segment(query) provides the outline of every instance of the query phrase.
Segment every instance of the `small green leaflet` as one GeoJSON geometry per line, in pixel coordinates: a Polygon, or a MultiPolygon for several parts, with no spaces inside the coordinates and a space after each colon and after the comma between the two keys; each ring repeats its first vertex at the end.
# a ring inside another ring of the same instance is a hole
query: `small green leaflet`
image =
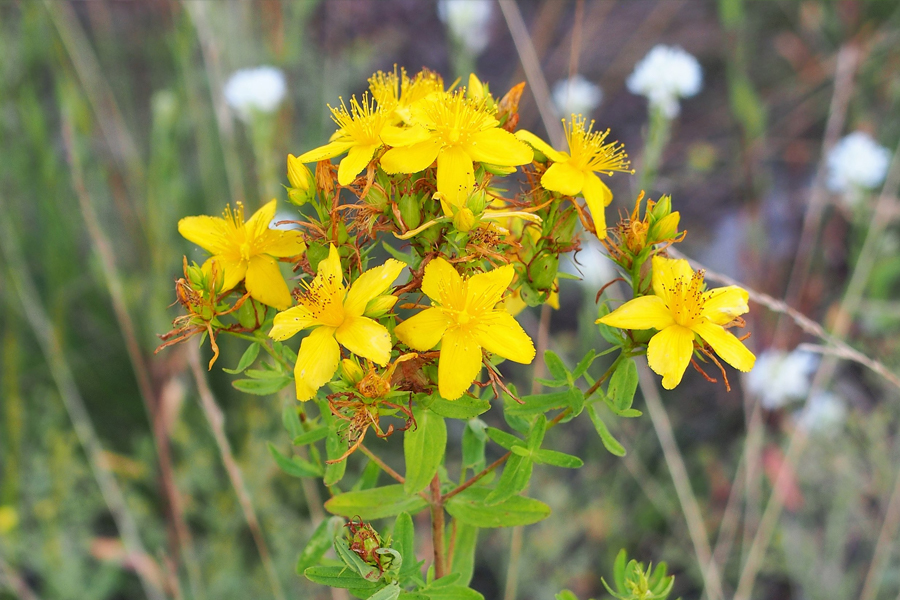
{"type": "Polygon", "coordinates": [[[325,503],[325,508],[333,514],[349,518],[358,517],[366,521],[393,516],[405,511],[414,514],[427,506],[427,502],[418,495],[408,496],[400,483],[366,490],[346,492],[335,496],[325,503]]]}

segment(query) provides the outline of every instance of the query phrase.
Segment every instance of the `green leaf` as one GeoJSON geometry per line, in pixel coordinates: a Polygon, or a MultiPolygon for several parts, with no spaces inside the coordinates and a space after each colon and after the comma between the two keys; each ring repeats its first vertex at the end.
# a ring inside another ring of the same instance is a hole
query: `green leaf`
{"type": "Polygon", "coordinates": [[[408,512],[401,512],[397,517],[394,526],[392,536],[392,546],[401,554],[402,560],[400,571],[400,582],[405,585],[410,580],[416,581],[421,579],[421,567],[423,561],[416,561],[414,524],[408,512]]]}
{"type": "Polygon", "coordinates": [[[522,446],[525,442],[521,439],[513,435],[493,427],[488,427],[485,431],[492,441],[493,441],[502,447],[508,450],[517,445],[522,446]]]}
{"type": "Polygon", "coordinates": [[[572,592],[568,590],[563,590],[554,596],[556,600],[578,600],[577,596],[572,592]]]}
{"type": "Polygon", "coordinates": [[[539,449],[533,453],[533,460],[536,462],[564,468],[579,468],[583,466],[584,462],[579,457],[556,451],[547,449],[539,449]]]}
{"type": "Polygon", "coordinates": [[[431,600],[484,600],[483,595],[476,591],[470,588],[462,586],[452,585],[433,589],[427,588],[418,592],[425,595],[431,600]]]}
{"type": "Polygon", "coordinates": [[[590,404],[587,409],[592,422],[604,445],[609,452],[617,456],[625,456],[626,452],[625,448],[615,439],[609,431],[606,425],[598,415],[594,406],[590,404]]]}
{"type": "Polygon", "coordinates": [[[614,582],[618,591],[623,592],[625,591],[625,572],[627,561],[627,553],[625,549],[621,549],[617,555],[614,564],[614,582]]]}
{"type": "Polygon", "coordinates": [[[376,487],[382,469],[374,461],[368,461],[362,473],[357,481],[351,489],[355,491],[370,489],[376,487]]]}
{"type": "Polygon", "coordinates": [[[332,547],[332,541],[337,530],[342,527],[344,523],[344,519],[337,517],[332,517],[321,522],[314,532],[306,546],[299,555],[296,569],[298,574],[302,574],[307,568],[316,564],[322,557],[328,549],[332,547]]]}
{"type": "Polygon", "coordinates": [[[608,400],[617,411],[624,411],[631,407],[638,384],[638,375],[636,366],[634,360],[630,359],[625,359],[617,366],[610,379],[607,391],[608,400]]]}
{"type": "Polygon", "coordinates": [[[539,449],[547,429],[547,421],[545,416],[541,415],[535,420],[534,424],[529,432],[526,442],[528,448],[533,451],[539,449]]]}
{"type": "Polygon", "coordinates": [[[269,443],[267,445],[270,452],[279,468],[287,474],[296,477],[321,477],[324,471],[316,465],[297,456],[295,456],[289,459],[278,451],[273,444],[269,443]]]}
{"type": "Polygon", "coordinates": [[[293,440],[293,446],[301,446],[313,443],[325,438],[328,434],[330,428],[322,426],[297,436],[293,440]]]}
{"type": "Polygon", "coordinates": [[[306,578],[313,582],[330,587],[359,590],[375,590],[379,586],[374,582],[368,581],[364,579],[351,569],[345,566],[314,566],[306,569],[303,573],[306,578]]]}
{"type": "Polygon", "coordinates": [[[474,572],[475,553],[479,528],[462,522],[456,522],[456,532],[455,545],[453,550],[453,554],[450,558],[451,564],[451,572],[459,575],[459,583],[462,585],[469,585],[474,572]]]}
{"type": "Polygon", "coordinates": [[[569,406],[571,411],[565,421],[570,420],[580,414],[584,407],[585,399],[584,393],[576,387],[569,388],[569,406]]]}
{"type": "Polygon", "coordinates": [[[399,596],[402,590],[396,583],[384,587],[367,598],[367,600],[396,600],[399,596]]]}
{"type": "Polygon", "coordinates": [[[304,433],[303,427],[300,421],[295,401],[289,401],[284,407],[282,413],[282,421],[285,428],[293,439],[304,433]]]}
{"type": "Polygon", "coordinates": [[[253,342],[245,351],[240,359],[236,368],[234,369],[223,368],[224,372],[234,375],[241,373],[251,365],[255,361],[259,354],[260,348],[260,344],[253,342]]]}
{"type": "Polygon", "coordinates": [[[414,514],[426,506],[427,502],[420,496],[406,494],[401,484],[396,484],[360,491],[353,491],[337,495],[333,497],[325,503],[325,508],[333,514],[350,518],[357,516],[365,521],[394,516],[404,511],[414,514]]]}
{"type": "Polygon", "coordinates": [[[482,528],[491,528],[533,524],[546,518],[550,513],[550,507],[537,500],[521,496],[514,496],[499,504],[492,506],[486,506],[484,501],[490,492],[488,488],[472,487],[449,499],[446,505],[447,512],[460,522],[482,528]]]}
{"type": "Polygon", "coordinates": [[[544,352],[544,361],[548,370],[553,377],[558,380],[569,380],[569,372],[566,368],[563,362],[557,354],[552,351],[548,350],[544,352]]]}
{"type": "MultiPolygon", "coordinates": [[[[336,460],[342,456],[347,450],[349,446],[348,442],[340,437],[335,431],[329,430],[326,439],[326,455],[328,460],[336,460]]],[[[327,487],[331,487],[340,481],[343,477],[345,473],[347,464],[347,459],[329,464],[326,464],[324,473],[323,482],[327,487]]]]}
{"type": "Polygon", "coordinates": [[[485,466],[485,449],[487,437],[485,433],[486,425],[478,419],[473,419],[468,422],[462,436],[462,468],[480,472],[485,466]]]}
{"type": "Polygon", "coordinates": [[[533,461],[530,456],[523,456],[514,453],[506,463],[500,478],[495,488],[485,497],[485,504],[492,506],[500,504],[515,495],[525,490],[530,480],[533,470],[533,461]]]}
{"type": "Polygon", "coordinates": [[[464,420],[468,420],[478,416],[489,410],[491,406],[489,401],[475,398],[470,396],[464,395],[458,399],[451,401],[435,396],[433,400],[427,407],[439,415],[444,417],[464,420]]]}
{"type": "Polygon", "coordinates": [[[248,394],[265,396],[274,394],[293,383],[293,379],[279,375],[273,378],[257,379],[243,379],[232,381],[233,388],[248,394]]]}
{"type": "Polygon", "coordinates": [[[643,413],[636,409],[630,408],[623,411],[618,411],[611,409],[618,416],[626,418],[634,418],[642,416],[643,413]]]}
{"type": "Polygon", "coordinates": [[[404,253],[397,249],[383,242],[382,245],[387,252],[394,258],[412,267],[416,267],[417,259],[412,253],[404,253]]]}
{"type": "Polygon", "coordinates": [[[598,357],[595,350],[591,349],[578,364],[572,374],[573,380],[576,380],[582,376],[587,370],[596,358],[598,357]]]}
{"type": "Polygon", "coordinates": [[[514,401],[508,402],[504,404],[504,411],[509,414],[519,416],[528,416],[545,413],[549,410],[563,408],[569,405],[571,399],[569,389],[564,391],[552,392],[544,394],[525,396],[521,398],[524,404],[519,404],[514,401]]]}
{"type": "Polygon", "coordinates": [[[447,432],[444,418],[428,409],[415,408],[414,413],[416,424],[415,429],[405,432],[403,441],[406,470],[404,488],[407,494],[415,494],[427,487],[434,477],[443,460],[447,441],[447,432]]]}

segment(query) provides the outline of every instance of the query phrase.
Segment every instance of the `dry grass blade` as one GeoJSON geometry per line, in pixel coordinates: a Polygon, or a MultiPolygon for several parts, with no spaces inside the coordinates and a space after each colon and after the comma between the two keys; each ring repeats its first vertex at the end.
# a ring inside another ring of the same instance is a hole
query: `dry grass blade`
{"type": "Polygon", "coordinates": [[[225,417],[217,403],[206,379],[206,375],[200,363],[199,348],[191,344],[188,354],[190,364],[200,398],[200,404],[212,430],[219,452],[253,538],[271,586],[274,597],[278,600],[285,600],[284,593],[254,509],[251,497],[226,435],[224,427],[225,417]]]}
{"type": "Polygon", "coordinates": [[[645,361],[638,361],[638,368],[640,389],[645,400],[652,423],[660,442],[688,528],[701,573],[706,593],[711,600],[722,600],[723,596],[721,577],[716,564],[712,559],[709,536],[700,511],[699,504],[690,484],[690,480],[669,419],[657,388],[654,376],[645,361]]]}
{"type": "Polygon", "coordinates": [[[542,70],[541,65],[520,10],[515,0],[497,0],[515,45],[518,56],[526,74],[526,78],[536,102],[543,123],[554,147],[563,147],[564,133],[561,124],[556,118],[553,109],[548,84],[542,70]]]}
{"type": "MultiPolygon", "coordinates": [[[[132,556],[147,557],[140,535],[136,520],[130,512],[121,489],[103,458],[103,449],[78,388],[71,368],[65,356],[63,346],[41,301],[40,296],[21,253],[19,240],[11,219],[0,219],[0,249],[9,272],[9,280],[19,299],[25,316],[35,335],[58,389],[59,393],[104,499],[118,530],[127,553],[132,556]]],[[[145,594],[150,600],[164,600],[164,595],[154,582],[147,579],[141,570],[136,570],[145,594]]],[[[0,213],[9,214],[5,201],[0,198],[0,213]]]]}

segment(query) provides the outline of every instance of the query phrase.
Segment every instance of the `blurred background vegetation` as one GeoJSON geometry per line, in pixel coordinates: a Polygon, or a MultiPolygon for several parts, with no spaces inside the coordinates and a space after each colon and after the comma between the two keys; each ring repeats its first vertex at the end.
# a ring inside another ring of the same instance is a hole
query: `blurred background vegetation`
{"type": "MultiPolygon", "coordinates": [[[[648,121],[647,102],[624,87],[633,65],[658,43],[679,45],[697,57],[705,73],[702,92],[683,101],[649,196],[671,193],[688,234],[681,250],[701,263],[792,306],[879,364],[882,376],[858,362],[823,360],[814,386],[838,396],[848,412],[825,430],[797,436],[797,404],[765,411],[731,371],[732,392],[693,373],[661,399],[676,442],[667,446],[664,426],[647,416],[619,423],[615,434],[629,452],[623,459],[608,454],[589,427],[570,429],[553,446],[585,458],[586,466],[571,474],[539,469],[531,493],[551,505],[554,516],[525,530],[516,580],[521,600],[549,598],[566,586],[583,598],[598,597],[620,547],[642,561],[667,561],[681,596],[698,599],[712,570],[721,575],[723,594],[777,599],[896,598],[900,592],[898,386],[888,378],[900,365],[900,246],[896,181],[849,210],[823,188],[823,157],[840,135],[862,129],[891,149],[900,138],[900,10],[894,2],[534,0],[493,6],[484,50],[476,53],[450,38],[434,3],[424,0],[85,1],[23,0],[0,3],[0,251],[0,598],[329,598],[293,572],[297,556],[322,516],[320,498],[328,492],[277,470],[265,442],[285,440],[280,414],[291,393],[269,399],[238,393],[220,367],[234,367],[245,344],[221,338],[222,358],[207,376],[192,365],[185,345],[152,354],[175,315],[173,280],[181,275],[181,255],[200,261],[199,251],[177,235],[177,219],[190,214],[220,214],[226,203],[244,200],[252,209],[274,196],[286,212],[284,158],[322,144],[333,130],[325,104],[363,91],[374,70],[434,68],[450,81],[474,68],[497,94],[527,77],[510,25],[521,12],[541,75],[550,85],[574,72],[601,86],[604,100],[590,116],[625,144],[640,174],[648,121]],[[224,103],[223,83],[234,70],[266,64],[284,70],[288,95],[267,129],[249,127],[224,103]],[[224,436],[217,437],[215,405],[201,403],[201,392],[224,411],[224,436]],[[699,527],[715,562],[704,574],[699,527]]],[[[593,295],[609,276],[587,250],[578,255],[588,285],[563,280],[561,309],[552,315],[549,346],[571,364],[600,343],[593,295]]],[[[509,594],[510,532],[483,531],[474,585],[489,599],[509,594]]],[[[754,352],[820,341],[789,318],[754,302],[748,323],[754,352]]],[[[633,207],[639,177],[613,177],[614,213],[633,207]]],[[[535,97],[525,91],[520,126],[546,136],[535,97]]],[[[520,317],[535,336],[539,309],[520,317]]]]}

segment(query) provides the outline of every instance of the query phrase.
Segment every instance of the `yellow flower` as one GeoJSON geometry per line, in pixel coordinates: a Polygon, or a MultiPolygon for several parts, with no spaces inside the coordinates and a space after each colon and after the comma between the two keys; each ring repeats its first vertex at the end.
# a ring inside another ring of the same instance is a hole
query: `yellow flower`
{"type": "Polygon", "coordinates": [[[223,291],[230,290],[244,278],[247,290],[253,299],[279,309],[285,309],[292,304],[290,292],[278,266],[276,259],[296,256],[302,253],[306,247],[299,232],[269,229],[269,225],[275,215],[277,200],[272,200],[256,212],[245,223],[242,203],[238,203],[235,209],[226,208],[223,218],[208,216],[194,216],[179,220],[178,231],[184,237],[213,254],[202,267],[208,273],[213,260],[217,263],[219,271],[224,274],[223,291]]]}
{"type": "Polygon", "coordinates": [[[380,71],[376,72],[369,80],[369,89],[380,108],[389,113],[393,113],[394,122],[402,121],[407,123],[411,121],[410,105],[430,95],[443,93],[444,89],[443,80],[440,75],[425,68],[413,78],[409,78],[405,69],[401,67],[399,77],[395,66],[394,71],[387,73],[380,71]]]}
{"type": "Polygon", "coordinates": [[[385,127],[381,139],[392,148],[381,157],[381,167],[388,173],[414,173],[424,170],[437,160],[437,190],[452,204],[461,206],[475,186],[473,161],[509,167],[530,163],[533,157],[532,149],[513,135],[499,127],[499,122],[479,102],[466,99],[463,89],[455,93],[435,95],[418,102],[412,109],[415,126],[409,128],[385,127]]]}
{"type": "Polygon", "coordinates": [[[732,334],[722,326],[748,311],[748,292],[740,287],[730,286],[702,292],[703,271],[694,272],[684,259],[675,260],[654,256],[652,260],[652,283],[654,294],[633,299],[596,321],[610,326],[628,329],[655,329],[660,330],[650,340],[647,353],[649,366],[662,377],[663,388],[672,389],[679,384],[693,354],[695,334],[708,344],[726,362],[744,372],[750,371],[755,363],[755,356],[732,334]]]}
{"type": "Polygon", "coordinates": [[[338,367],[341,356],[339,343],[352,353],[383,366],[389,362],[392,345],[390,334],[385,327],[366,315],[368,303],[379,298],[395,281],[405,266],[402,262],[390,258],[382,265],[365,271],[348,289],[344,286],[340,259],[336,247],[331,244],[328,257],[320,262],[316,277],[308,284],[297,305],[276,315],[269,336],[276,340],[285,340],[305,328],[316,327],[301,343],[294,372],[298,400],[306,401],[314,397],[318,389],[330,381],[338,367]]]}
{"type": "Polygon", "coordinates": [[[358,102],[355,97],[351,98],[349,112],[342,99],[340,108],[329,107],[332,113],[332,118],[339,128],[328,144],[309,151],[299,157],[300,162],[305,163],[315,162],[332,158],[347,152],[347,156],[339,162],[338,181],[341,186],[348,186],[371,161],[376,151],[382,144],[380,136],[384,127],[390,123],[391,115],[380,108],[374,108],[374,103],[364,94],[362,103],[358,102]]]}
{"type": "Polygon", "coordinates": [[[608,187],[595,173],[599,172],[610,175],[615,171],[633,173],[629,168],[630,163],[622,145],[617,142],[604,143],[610,131],[592,131],[594,121],[590,122],[585,129],[586,119],[572,114],[572,122],[568,124],[563,119],[569,153],[557,151],[535,135],[525,130],[517,132],[517,136],[548,157],[553,163],[542,176],[541,184],[545,189],[569,196],[583,195],[594,221],[596,235],[601,239],[606,237],[605,207],[612,201],[612,193],[608,187]]]}
{"type": "Polygon", "coordinates": [[[514,277],[514,268],[508,265],[464,279],[456,271],[448,261],[437,257],[426,265],[421,289],[432,301],[433,306],[418,313],[395,328],[395,335],[409,347],[419,351],[427,351],[441,343],[438,371],[438,385],[441,396],[450,400],[459,398],[471,385],[480,372],[482,364],[482,348],[512,361],[527,364],[533,360],[535,351],[532,341],[512,316],[506,310],[501,298],[514,277]]]}

